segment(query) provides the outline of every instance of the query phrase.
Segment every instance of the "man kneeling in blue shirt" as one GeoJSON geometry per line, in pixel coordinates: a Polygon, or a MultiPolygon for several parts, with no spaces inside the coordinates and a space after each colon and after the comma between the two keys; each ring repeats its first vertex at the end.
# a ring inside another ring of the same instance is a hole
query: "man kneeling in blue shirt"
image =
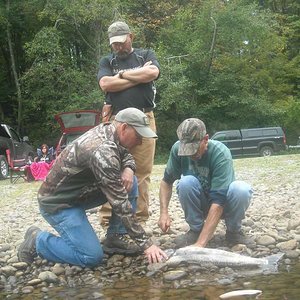
{"type": "Polygon", "coordinates": [[[158,223],[163,232],[167,232],[171,225],[171,219],[168,210],[169,203],[172,193],[172,186],[175,180],[179,180],[176,187],[178,196],[183,210],[186,222],[189,224],[190,230],[186,233],[177,237],[175,243],[177,248],[192,245],[202,247],[206,247],[209,241],[212,237],[220,220],[224,217],[226,226],[226,240],[229,246],[240,243],[247,244],[251,241],[245,237],[241,229],[241,224],[251,200],[252,194],[251,186],[245,182],[235,180],[232,156],[229,149],[221,142],[213,140],[209,140],[205,125],[200,119],[191,118],[183,121],[179,126],[177,130],[177,134],[179,139],[172,147],[162,181],[160,185],[160,217],[158,223]]]}

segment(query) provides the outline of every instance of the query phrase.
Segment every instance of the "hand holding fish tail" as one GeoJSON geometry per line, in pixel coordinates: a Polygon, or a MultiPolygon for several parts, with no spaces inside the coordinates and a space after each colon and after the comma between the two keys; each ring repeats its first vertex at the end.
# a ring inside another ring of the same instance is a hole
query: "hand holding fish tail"
{"type": "Polygon", "coordinates": [[[157,263],[163,261],[163,260],[167,260],[168,258],[167,254],[157,246],[153,244],[153,245],[148,248],[144,251],[145,256],[147,256],[149,264],[153,263],[157,263]]]}

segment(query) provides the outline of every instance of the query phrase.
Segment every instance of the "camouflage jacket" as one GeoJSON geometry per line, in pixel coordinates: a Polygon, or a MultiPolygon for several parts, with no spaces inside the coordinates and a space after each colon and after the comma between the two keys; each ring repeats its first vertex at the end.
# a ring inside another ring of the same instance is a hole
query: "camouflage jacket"
{"type": "Polygon", "coordinates": [[[133,157],[124,147],[120,145],[116,132],[115,126],[111,124],[101,124],[96,127],[88,131],[66,147],[57,158],[46,179],[42,184],[38,192],[38,199],[40,207],[46,212],[51,214],[61,209],[77,206],[81,206],[87,209],[101,205],[101,197],[105,196],[114,211],[121,219],[129,234],[142,249],[146,249],[153,244],[132,214],[132,208],[128,198],[128,194],[122,183],[121,176],[122,171],[127,167],[135,171],[135,163],[133,157]]]}

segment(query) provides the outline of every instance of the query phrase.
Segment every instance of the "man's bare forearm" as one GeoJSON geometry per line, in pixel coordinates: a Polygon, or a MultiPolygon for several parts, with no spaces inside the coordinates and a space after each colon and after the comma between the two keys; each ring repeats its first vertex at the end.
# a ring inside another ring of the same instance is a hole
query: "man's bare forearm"
{"type": "Polygon", "coordinates": [[[121,76],[117,74],[113,76],[105,76],[100,79],[99,84],[101,88],[104,92],[117,92],[125,90],[129,88],[137,85],[141,83],[146,83],[150,82],[154,80],[158,77],[159,73],[159,69],[154,65],[149,64],[145,64],[143,67],[135,69],[129,70],[124,71],[121,76]]]}
{"type": "Polygon", "coordinates": [[[154,65],[147,65],[140,68],[129,70],[124,72],[123,74],[123,78],[127,79],[133,82],[143,83],[147,83],[152,81],[156,79],[158,77],[159,73],[159,69],[154,65]]]}
{"type": "Polygon", "coordinates": [[[134,82],[127,79],[121,79],[118,74],[117,75],[111,76],[106,76],[102,77],[99,81],[99,85],[101,89],[105,92],[117,92],[125,90],[138,84],[140,84],[138,82],[134,82]]]}
{"type": "Polygon", "coordinates": [[[197,241],[194,246],[205,247],[206,247],[207,244],[212,237],[220,220],[223,213],[223,207],[217,204],[212,204],[209,210],[208,215],[204,224],[203,228],[197,241]]]}
{"type": "Polygon", "coordinates": [[[171,219],[168,212],[169,201],[170,201],[172,193],[172,183],[171,185],[166,182],[162,179],[160,186],[159,196],[160,200],[160,216],[158,221],[158,225],[161,229],[164,232],[168,232],[170,228],[171,224],[171,219]]]}
{"type": "Polygon", "coordinates": [[[168,211],[169,201],[170,201],[172,193],[172,185],[169,184],[162,180],[160,186],[159,196],[160,200],[160,212],[161,214],[169,212],[168,211]]]}

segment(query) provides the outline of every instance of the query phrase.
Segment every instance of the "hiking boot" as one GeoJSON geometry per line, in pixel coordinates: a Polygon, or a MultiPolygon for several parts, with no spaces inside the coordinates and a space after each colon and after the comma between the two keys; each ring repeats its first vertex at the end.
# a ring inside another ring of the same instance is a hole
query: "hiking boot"
{"type": "Polygon", "coordinates": [[[190,230],[188,232],[179,236],[175,238],[174,242],[176,246],[176,248],[180,248],[194,244],[197,240],[200,234],[200,232],[197,232],[190,230]]]}
{"type": "Polygon", "coordinates": [[[19,261],[28,263],[26,264],[30,264],[35,260],[33,259],[37,256],[36,247],[36,243],[35,245],[37,234],[42,231],[37,227],[35,226],[30,226],[27,230],[24,237],[24,241],[20,244],[17,254],[19,261]]]}
{"type": "Polygon", "coordinates": [[[250,237],[245,236],[245,234],[241,229],[240,231],[234,232],[226,231],[226,233],[225,238],[228,245],[231,246],[238,244],[243,244],[247,246],[250,246],[255,245],[254,239],[250,237]]]}
{"type": "Polygon", "coordinates": [[[107,234],[106,238],[103,242],[103,249],[105,253],[112,255],[112,254],[133,255],[137,255],[142,253],[142,251],[139,246],[135,244],[131,238],[126,234],[118,234],[114,233],[116,234],[107,234]]]}

